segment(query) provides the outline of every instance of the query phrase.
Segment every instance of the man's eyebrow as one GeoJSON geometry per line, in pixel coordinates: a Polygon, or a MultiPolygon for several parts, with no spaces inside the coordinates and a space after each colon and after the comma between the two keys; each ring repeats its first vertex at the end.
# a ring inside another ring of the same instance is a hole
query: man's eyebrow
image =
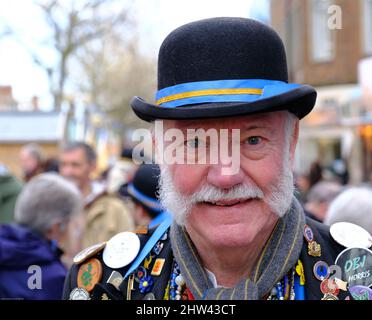
{"type": "Polygon", "coordinates": [[[244,125],[243,129],[247,130],[260,129],[266,129],[270,127],[264,124],[246,124],[248,125],[244,125]]]}
{"type": "Polygon", "coordinates": [[[245,131],[249,131],[259,129],[261,129],[269,131],[270,133],[275,132],[275,129],[267,125],[263,124],[253,124],[251,125],[247,125],[243,127],[244,132],[245,131]]]}

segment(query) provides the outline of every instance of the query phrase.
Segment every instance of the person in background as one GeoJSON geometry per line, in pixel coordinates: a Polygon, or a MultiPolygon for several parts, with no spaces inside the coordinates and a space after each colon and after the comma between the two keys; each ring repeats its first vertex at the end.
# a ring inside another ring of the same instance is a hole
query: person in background
{"type": "Polygon", "coordinates": [[[43,168],[43,172],[53,172],[58,173],[59,171],[59,166],[58,159],[57,159],[53,157],[49,157],[44,161],[43,168]]]}
{"type": "Polygon", "coordinates": [[[359,225],[372,234],[372,189],[369,187],[352,187],[347,189],[337,196],[331,203],[324,220],[324,224],[331,225],[338,222],[348,222],[359,225]]]}
{"type": "Polygon", "coordinates": [[[33,177],[38,174],[43,172],[43,154],[41,149],[39,145],[33,143],[23,146],[20,152],[20,163],[22,171],[24,181],[27,182],[33,177]]]}
{"type": "Polygon", "coordinates": [[[0,298],[13,299],[60,299],[66,274],[66,269],[60,260],[61,252],[60,247],[62,247],[67,235],[66,231],[69,220],[82,209],[82,201],[80,193],[74,184],[53,173],[44,173],[33,178],[25,185],[17,200],[15,210],[15,218],[16,224],[5,224],[0,227],[0,298]]]}
{"type": "Polygon", "coordinates": [[[133,181],[121,189],[121,196],[128,196],[135,203],[134,214],[134,219],[137,227],[145,226],[154,227],[160,223],[164,215],[163,209],[157,198],[159,183],[160,170],[158,165],[152,164],[142,164],[135,174],[133,181]]]}
{"type": "Polygon", "coordinates": [[[339,183],[335,182],[327,181],[321,181],[314,185],[310,190],[307,197],[307,201],[305,205],[305,212],[308,216],[317,221],[322,222],[324,219],[330,203],[341,191],[343,187],[339,183]]]}
{"type": "Polygon", "coordinates": [[[307,173],[297,174],[295,176],[295,186],[296,184],[295,196],[303,206],[307,201],[308,194],[312,187],[319,182],[323,180],[323,169],[321,165],[318,161],[314,161],[311,165],[307,173]]]}
{"type": "Polygon", "coordinates": [[[319,182],[323,180],[323,168],[320,162],[318,161],[314,161],[311,165],[309,171],[309,180],[310,188],[312,187],[319,182]]]}
{"type": "Polygon", "coordinates": [[[132,161],[132,149],[124,148],[121,154],[121,157],[113,166],[109,171],[107,177],[107,191],[111,193],[118,193],[121,187],[122,186],[127,184],[132,181],[136,171],[139,167],[132,161]]]}
{"type": "Polygon", "coordinates": [[[72,255],[73,256],[83,248],[90,246],[98,242],[102,242],[108,240],[117,233],[134,229],[134,224],[131,215],[123,204],[121,200],[113,194],[109,194],[103,184],[92,180],[91,177],[96,168],[96,154],[92,147],[85,143],[81,142],[73,142],[63,147],[60,156],[60,174],[72,181],[79,187],[84,199],[84,211],[78,227],[73,227],[73,231],[76,235],[71,238],[77,237],[75,244],[83,244],[80,248],[74,245],[72,255]]]}
{"type": "Polygon", "coordinates": [[[0,224],[12,222],[14,219],[14,209],[17,197],[21,191],[22,187],[21,182],[17,178],[12,175],[4,165],[0,163],[0,224]]]}

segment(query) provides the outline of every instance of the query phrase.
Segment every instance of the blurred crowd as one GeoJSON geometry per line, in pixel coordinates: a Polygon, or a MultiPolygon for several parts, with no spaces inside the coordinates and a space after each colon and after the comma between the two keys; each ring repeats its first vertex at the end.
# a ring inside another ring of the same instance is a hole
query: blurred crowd
{"type": "Polygon", "coordinates": [[[367,183],[357,186],[349,184],[349,176],[346,162],[341,159],[337,159],[329,166],[324,166],[318,161],[314,162],[311,166],[307,174],[295,175],[295,179],[296,195],[302,204],[306,215],[313,219],[330,226],[331,225],[338,222],[350,222],[361,226],[372,234],[372,186],[367,183]]]}
{"type": "MultiPolygon", "coordinates": [[[[160,173],[159,167],[154,164],[136,165],[132,158],[132,150],[124,149],[119,160],[111,167],[97,175],[97,159],[95,150],[84,142],[73,142],[64,146],[55,158],[45,159],[40,147],[34,143],[23,147],[19,156],[23,177],[23,182],[11,174],[4,165],[0,165],[0,298],[43,299],[60,299],[67,270],[71,266],[74,256],[83,249],[97,243],[107,241],[117,233],[125,231],[146,232],[147,228],[155,227],[161,222],[165,214],[157,198],[158,180],[160,173]],[[30,266],[39,266],[42,270],[42,290],[30,290],[28,283],[30,266]]],[[[295,175],[296,195],[303,205],[306,215],[328,225],[342,221],[351,222],[361,226],[372,233],[372,189],[369,185],[351,186],[348,180],[347,164],[338,158],[330,167],[323,167],[320,162],[314,162],[307,174],[295,175]]]]}
{"type": "Polygon", "coordinates": [[[55,158],[45,159],[40,147],[34,143],[24,146],[20,152],[20,163],[23,175],[23,182],[11,174],[4,165],[0,165],[0,298],[33,299],[60,299],[67,270],[71,266],[73,257],[83,249],[97,243],[106,241],[119,232],[128,231],[143,232],[146,228],[155,226],[161,222],[164,214],[156,195],[160,170],[157,165],[147,164],[137,166],[132,159],[132,150],[124,149],[119,160],[111,167],[97,175],[97,159],[95,150],[84,142],[73,142],[64,146],[55,158]],[[30,266],[38,266],[42,269],[41,290],[30,290],[28,283],[30,266]]]}

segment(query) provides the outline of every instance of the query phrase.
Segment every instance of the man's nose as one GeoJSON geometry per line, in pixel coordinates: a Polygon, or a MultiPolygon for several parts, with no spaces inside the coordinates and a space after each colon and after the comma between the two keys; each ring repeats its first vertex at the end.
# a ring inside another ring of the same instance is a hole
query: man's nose
{"type": "Polygon", "coordinates": [[[209,168],[207,179],[208,183],[216,187],[223,189],[228,189],[233,187],[236,185],[243,183],[244,179],[244,175],[243,171],[239,168],[239,170],[235,170],[231,167],[220,165],[214,165],[209,168]]]}

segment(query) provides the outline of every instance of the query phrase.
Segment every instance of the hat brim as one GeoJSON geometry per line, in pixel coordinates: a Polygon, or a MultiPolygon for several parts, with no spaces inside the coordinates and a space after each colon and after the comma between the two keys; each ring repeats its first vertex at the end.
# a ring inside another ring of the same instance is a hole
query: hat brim
{"type": "Polygon", "coordinates": [[[311,112],[315,104],[317,94],[314,88],[307,85],[303,85],[288,92],[250,102],[207,103],[190,105],[171,108],[152,104],[147,102],[141,98],[136,96],[131,100],[131,106],[136,115],[143,120],[149,122],[159,119],[171,119],[176,120],[197,119],[218,118],[239,116],[267,112],[287,110],[294,114],[301,119],[311,112]]]}

